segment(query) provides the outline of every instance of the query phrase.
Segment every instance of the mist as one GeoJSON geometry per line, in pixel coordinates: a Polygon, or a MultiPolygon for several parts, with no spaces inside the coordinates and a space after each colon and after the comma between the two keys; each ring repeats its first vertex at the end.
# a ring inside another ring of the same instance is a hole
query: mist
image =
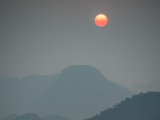
{"type": "MultiPolygon", "coordinates": [[[[155,93],[160,91],[160,63],[159,65],[160,57],[160,43],[159,24],[160,18],[159,14],[160,12],[159,1],[155,0],[120,0],[89,0],[85,1],[71,0],[56,0],[52,1],[48,0],[26,0],[22,1],[18,0],[1,0],[0,3],[0,88],[0,119],[5,120],[33,119],[40,120],[49,120],[54,118],[56,120],[77,120],[88,119],[98,114],[101,118],[101,112],[110,108],[117,110],[114,106],[129,97],[132,102],[132,95],[144,96],[141,93],[142,91],[147,97],[155,93]],[[108,19],[108,24],[101,28],[96,26],[94,20],[95,16],[100,13],[106,15],[108,19]],[[151,90],[153,93],[148,94],[151,90]]],[[[137,103],[140,103],[138,98],[137,103]]],[[[159,96],[158,93],[154,95],[159,96]]]]}

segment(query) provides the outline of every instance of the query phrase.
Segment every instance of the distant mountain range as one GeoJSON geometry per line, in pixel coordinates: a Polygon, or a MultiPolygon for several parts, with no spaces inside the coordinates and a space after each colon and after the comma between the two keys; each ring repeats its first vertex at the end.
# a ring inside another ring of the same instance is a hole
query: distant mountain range
{"type": "Polygon", "coordinates": [[[76,119],[77,120],[81,120],[89,117],[100,112],[100,111],[112,106],[125,98],[134,95],[129,90],[119,86],[116,84],[108,80],[102,75],[100,71],[95,68],[91,66],[83,65],[74,65],[66,68],[60,74],[41,76],[43,75],[34,75],[25,77],[21,79],[15,78],[3,77],[3,80],[0,81],[0,119],[10,114],[14,113],[18,114],[31,113],[35,113],[41,116],[52,115],[58,115],[66,117],[72,120],[76,119]]]}
{"type": "Polygon", "coordinates": [[[45,75],[47,76],[39,75],[33,75],[25,77],[21,79],[17,78],[8,77],[7,76],[5,80],[3,76],[3,80],[0,81],[0,118],[1,118],[10,114],[14,113],[21,114],[29,112],[32,108],[37,102],[48,90],[54,83],[59,75],[60,74],[56,74],[54,75],[45,75]]]}
{"type": "Polygon", "coordinates": [[[8,115],[8,116],[1,119],[0,120],[13,120],[17,118],[19,116],[16,114],[10,114],[12,115],[8,115]]]}
{"type": "MultiPolygon", "coordinates": [[[[146,93],[141,93],[137,95],[132,96],[132,98],[127,98],[119,103],[115,105],[111,108],[109,108],[105,110],[91,118],[84,120],[160,120],[160,92],[148,92],[146,93]]],[[[1,119],[0,120],[70,120],[64,117],[53,115],[51,115],[40,118],[37,114],[28,113],[20,116],[13,114],[1,119]]]]}
{"type": "Polygon", "coordinates": [[[2,120],[70,120],[66,118],[61,116],[53,115],[46,116],[41,118],[36,114],[31,113],[27,113],[25,114],[24,114],[20,116],[16,115],[17,114],[12,114],[6,117],[1,119],[2,120]]]}
{"type": "Polygon", "coordinates": [[[133,93],[126,89],[121,87],[114,83],[108,80],[102,75],[100,71],[95,68],[91,66],[83,65],[72,65],[63,70],[57,80],[49,90],[43,97],[40,101],[35,108],[35,109],[34,113],[38,113],[40,115],[55,114],[64,116],[72,120],[81,120],[89,117],[94,115],[95,114],[100,112],[100,111],[112,106],[113,105],[119,102],[125,98],[133,95],[133,93]]]}
{"type": "Polygon", "coordinates": [[[89,119],[84,119],[87,120],[160,120],[160,92],[149,92],[145,93],[141,93],[137,95],[135,95],[131,98],[127,98],[123,101],[118,104],[114,105],[114,107],[112,108],[108,108],[107,110],[103,111],[99,114],[98,114],[93,117],[89,119]]]}

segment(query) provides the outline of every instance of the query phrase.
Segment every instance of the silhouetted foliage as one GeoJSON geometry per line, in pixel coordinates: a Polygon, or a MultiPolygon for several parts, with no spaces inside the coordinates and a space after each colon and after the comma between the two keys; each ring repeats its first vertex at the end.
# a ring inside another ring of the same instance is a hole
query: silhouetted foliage
{"type": "Polygon", "coordinates": [[[131,98],[126,98],[125,100],[118,104],[113,107],[101,112],[100,114],[93,117],[89,119],[85,119],[88,120],[160,120],[160,92],[148,92],[146,93],[141,93],[137,95],[135,95],[131,98]]]}

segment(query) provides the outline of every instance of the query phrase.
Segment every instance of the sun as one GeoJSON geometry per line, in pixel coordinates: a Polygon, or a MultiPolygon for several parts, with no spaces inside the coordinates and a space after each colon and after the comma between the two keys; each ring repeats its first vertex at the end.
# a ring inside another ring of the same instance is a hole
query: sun
{"type": "Polygon", "coordinates": [[[103,27],[107,25],[108,21],[108,19],[106,15],[102,14],[98,14],[95,18],[95,24],[99,27],[103,27]]]}

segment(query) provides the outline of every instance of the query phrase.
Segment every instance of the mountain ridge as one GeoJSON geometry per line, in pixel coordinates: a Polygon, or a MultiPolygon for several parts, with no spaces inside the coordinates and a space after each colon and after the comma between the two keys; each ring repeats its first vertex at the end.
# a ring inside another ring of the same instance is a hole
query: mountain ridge
{"type": "Polygon", "coordinates": [[[149,92],[145,93],[139,93],[138,95],[134,95],[130,98],[127,98],[119,103],[113,106],[113,108],[109,108],[101,112],[101,113],[94,116],[88,119],[84,119],[87,120],[122,120],[159,120],[160,118],[160,92],[149,92]]]}
{"type": "Polygon", "coordinates": [[[44,96],[37,107],[36,106],[37,110],[33,112],[40,114],[58,114],[66,117],[70,119],[83,119],[92,115],[95,113],[99,112],[99,110],[102,110],[109,106],[113,105],[126,97],[133,95],[133,93],[126,89],[108,80],[102,75],[100,71],[93,67],[88,65],[73,65],[68,67],[63,70],[60,76],[55,83],[44,96]],[[74,115],[71,114],[74,112],[74,115]],[[92,109],[90,112],[88,111],[92,109]]]}
{"type": "Polygon", "coordinates": [[[8,78],[1,81],[0,82],[0,99],[1,97],[0,104],[0,118],[2,118],[9,114],[15,113],[17,114],[21,114],[29,112],[37,101],[41,98],[55,81],[58,78],[59,74],[55,74],[53,75],[33,75],[27,76],[23,78],[19,79],[19,78],[8,77],[8,78]]]}

